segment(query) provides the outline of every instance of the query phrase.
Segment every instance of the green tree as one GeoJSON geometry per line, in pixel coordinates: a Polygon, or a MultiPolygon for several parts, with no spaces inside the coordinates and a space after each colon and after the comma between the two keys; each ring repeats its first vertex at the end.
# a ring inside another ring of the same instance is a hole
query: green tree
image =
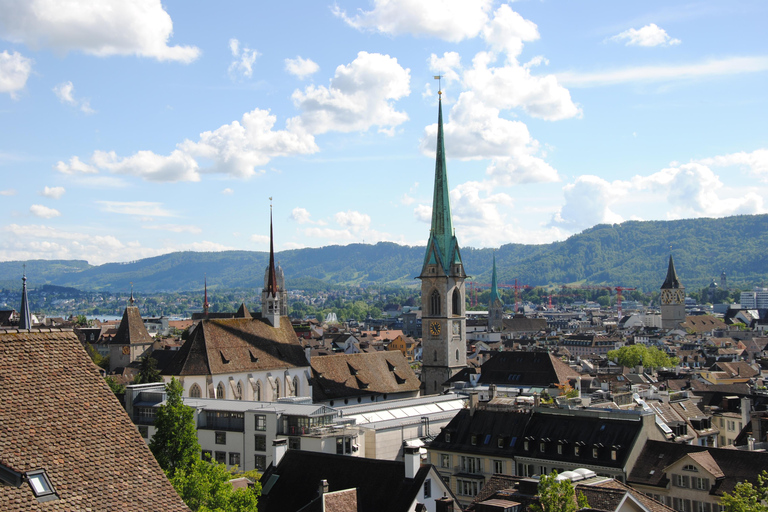
{"type": "Polygon", "coordinates": [[[135,376],[134,381],[135,384],[143,384],[163,381],[160,373],[156,368],[157,361],[149,355],[140,358],[139,374],[135,376]]]}
{"type": "Polygon", "coordinates": [[[539,503],[532,504],[530,508],[536,512],[574,512],[582,508],[586,508],[589,506],[585,496],[581,493],[576,497],[574,488],[570,480],[556,481],[557,471],[553,471],[551,474],[541,476],[538,486],[539,503]]]}
{"type": "Polygon", "coordinates": [[[764,504],[768,501],[768,473],[764,470],[757,478],[757,485],[747,482],[743,482],[736,484],[732,493],[724,492],[720,502],[725,512],[768,512],[768,505],[764,504]]]}
{"type": "Polygon", "coordinates": [[[75,317],[75,325],[79,326],[86,327],[90,326],[91,322],[87,319],[85,315],[80,314],[75,317]]]}
{"type": "Polygon", "coordinates": [[[199,460],[200,447],[194,422],[194,412],[192,408],[184,405],[182,400],[183,386],[177,379],[173,378],[165,387],[167,397],[165,403],[157,409],[155,423],[156,431],[149,444],[151,450],[160,465],[170,478],[180,469],[189,468],[199,460]]]}
{"type": "Polygon", "coordinates": [[[679,361],[677,357],[672,357],[655,347],[648,348],[643,345],[636,344],[625,346],[607,353],[608,358],[614,360],[619,364],[631,368],[640,365],[648,368],[673,367],[677,365],[679,361]]]}
{"type": "Polygon", "coordinates": [[[178,468],[170,480],[172,484],[183,500],[191,510],[201,512],[257,512],[257,503],[261,490],[261,485],[257,481],[253,489],[234,489],[228,480],[236,477],[234,471],[228,471],[225,465],[207,462],[198,459],[190,466],[183,468],[178,468]]]}
{"type": "Polygon", "coordinates": [[[106,376],[105,380],[115,395],[124,394],[126,390],[125,386],[117,382],[115,378],[111,376],[106,376]]]}

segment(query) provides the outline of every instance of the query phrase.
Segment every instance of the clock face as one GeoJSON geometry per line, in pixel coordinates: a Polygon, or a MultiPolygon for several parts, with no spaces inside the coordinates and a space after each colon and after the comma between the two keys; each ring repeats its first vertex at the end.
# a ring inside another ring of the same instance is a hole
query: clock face
{"type": "Polygon", "coordinates": [[[130,352],[130,347],[128,346],[123,346],[122,348],[122,352],[124,355],[128,355],[130,352]]]}
{"type": "Polygon", "coordinates": [[[441,326],[439,322],[434,321],[430,323],[429,331],[431,335],[436,336],[440,334],[441,330],[441,326]]]}
{"type": "Polygon", "coordinates": [[[684,303],[685,301],[685,294],[683,290],[681,289],[677,289],[676,292],[676,298],[679,304],[680,303],[684,303]]]}
{"type": "Polygon", "coordinates": [[[661,303],[664,304],[669,304],[671,300],[671,291],[666,289],[665,289],[661,291],[661,303]]]}

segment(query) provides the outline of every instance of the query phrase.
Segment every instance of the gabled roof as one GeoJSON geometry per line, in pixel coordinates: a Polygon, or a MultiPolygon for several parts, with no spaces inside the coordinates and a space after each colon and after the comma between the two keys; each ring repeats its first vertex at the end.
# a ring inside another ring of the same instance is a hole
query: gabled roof
{"type": "Polygon", "coordinates": [[[414,392],[420,389],[420,381],[401,352],[394,350],[348,354],[336,354],[311,358],[313,378],[313,397],[316,401],[375,394],[414,392]]]}
{"type": "Polygon", "coordinates": [[[270,466],[263,475],[261,481],[263,487],[271,479],[275,482],[259,500],[259,512],[281,512],[298,510],[317,498],[319,483],[323,480],[328,480],[328,488],[331,492],[353,488],[357,489],[358,510],[369,512],[406,512],[413,503],[432,466],[422,466],[414,479],[405,479],[405,464],[401,461],[391,461],[296,450],[290,450],[285,453],[277,466],[270,466]]]}
{"type": "Polygon", "coordinates": [[[109,343],[123,345],[134,344],[153,343],[153,339],[149,334],[145,327],[139,311],[138,307],[134,306],[127,306],[124,312],[116,334],[109,343]]]}
{"type": "Polygon", "coordinates": [[[101,376],[72,331],[46,329],[42,331],[0,333],[0,452],[0,465],[18,474],[44,469],[59,499],[38,503],[28,483],[20,481],[18,486],[0,483],[0,511],[140,510],[189,511],[167,479],[130,419],[101,376]]]}
{"type": "Polygon", "coordinates": [[[562,384],[573,378],[577,378],[579,374],[562,361],[547,352],[505,351],[496,353],[481,366],[479,383],[486,385],[490,384],[520,386],[527,386],[548,387],[555,384],[562,384]]]}
{"type": "Polygon", "coordinates": [[[710,315],[698,315],[694,316],[686,316],[686,321],[680,324],[681,329],[690,329],[697,333],[704,333],[719,329],[726,329],[727,327],[725,323],[720,319],[710,315]]]}
{"type": "Polygon", "coordinates": [[[280,327],[275,329],[268,323],[260,319],[248,318],[215,319],[201,320],[192,332],[165,371],[164,375],[212,375],[243,372],[284,369],[309,366],[303,349],[287,317],[282,317],[280,327]]]}

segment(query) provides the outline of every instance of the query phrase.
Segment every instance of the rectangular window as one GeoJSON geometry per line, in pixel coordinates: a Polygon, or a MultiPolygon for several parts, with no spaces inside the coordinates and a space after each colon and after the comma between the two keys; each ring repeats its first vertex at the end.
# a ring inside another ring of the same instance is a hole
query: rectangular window
{"type": "Polygon", "coordinates": [[[692,480],[694,488],[698,490],[709,491],[710,487],[709,479],[697,477],[693,477],[692,480]]]}
{"type": "Polygon", "coordinates": [[[255,450],[258,451],[265,452],[266,450],[266,436],[264,435],[255,435],[255,450]]]}
{"type": "Polygon", "coordinates": [[[344,448],[343,443],[343,439],[342,437],[338,437],[337,439],[336,437],[336,454],[344,455],[343,454],[343,450],[344,448]]]}
{"type": "Polygon", "coordinates": [[[504,472],[504,461],[500,460],[494,460],[493,463],[494,469],[494,473],[497,474],[503,474],[504,472]]]}
{"type": "Polygon", "coordinates": [[[300,450],[301,448],[301,438],[297,437],[290,437],[289,440],[288,444],[288,448],[291,449],[300,450]]]}
{"type": "Polygon", "coordinates": [[[265,431],[266,429],[266,416],[257,414],[256,416],[255,414],[255,430],[260,431],[265,431]]]}
{"type": "Polygon", "coordinates": [[[222,451],[216,451],[215,454],[215,461],[218,463],[222,464],[226,464],[226,452],[222,451]]]}
{"type": "Polygon", "coordinates": [[[472,434],[470,438],[471,445],[473,445],[473,446],[477,445],[478,436],[476,434],[472,434]]]}
{"type": "Polygon", "coordinates": [[[238,452],[230,452],[229,455],[229,465],[235,465],[239,466],[240,464],[240,453],[238,452]]]}
{"type": "Polygon", "coordinates": [[[424,483],[424,488],[423,492],[424,496],[425,499],[430,498],[431,498],[431,479],[426,479],[424,483]]]}
{"type": "Polygon", "coordinates": [[[216,431],[215,434],[215,444],[226,444],[226,432],[220,431],[216,431]]]}
{"type": "Polygon", "coordinates": [[[473,474],[482,472],[481,466],[481,462],[479,458],[465,456],[461,456],[460,463],[461,461],[461,471],[468,473],[473,474]]]}
{"type": "Polygon", "coordinates": [[[266,456],[264,455],[257,455],[259,454],[255,455],[255,469],[259,470],[263,470],[266,469],[266,456]]]}
{"type": "Polygon", "coordinates": [[[440,466],[444,468],[449,468],[451,463],[451,455],[449,454],[441,454],[440,459],[441,459],[440,466]]]}
{"type": "Polygon", "coordinates": [[[476,496],[481,488],[479,481],[457,479],[457,494],[464,496],[476,496]]]}

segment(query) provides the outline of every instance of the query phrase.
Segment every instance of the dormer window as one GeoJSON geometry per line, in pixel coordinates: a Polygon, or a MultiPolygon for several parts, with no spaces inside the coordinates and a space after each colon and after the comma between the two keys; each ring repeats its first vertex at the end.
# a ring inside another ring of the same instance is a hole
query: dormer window
{"type": "Polygon", "coordinates": [[[44,470],[36,470],[38,471],[33,471],[26,474],[27,480],[35,496],[39,502],[43,502],[57,499],[54,489],[47,475],[44,470]]]}
{"type": "Polygon", "coordinates": [[[578,445],[574,445],[574,456],[579,456],[580,454],[580,446],[578,445]]]}
{"type": "Polygon", "coordinates": [[[546,450],[546,444],[543,440],[539,445],[540,452],[545,452],[546,450]]]}
{"type": "Polygon", "coordinates": [[[445,442],[451,443],[451,434],[450,432],[446,432],[445,437],[445,442]]]}
{"type": "Polygon", "coordinates": [[[476,434],[472,434],[470,439],[471,441],[471,445],[475,446],[476,445],[477,445],[478,436],[476,434]]]}

